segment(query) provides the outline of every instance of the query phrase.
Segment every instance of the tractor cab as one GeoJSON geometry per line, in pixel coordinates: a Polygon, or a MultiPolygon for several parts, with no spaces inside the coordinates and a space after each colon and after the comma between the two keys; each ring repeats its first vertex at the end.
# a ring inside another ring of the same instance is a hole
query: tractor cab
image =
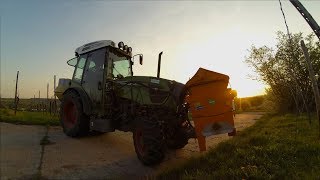
{"type": "Polygon", "coordinates": [[[114,46],[114,42],[106,40],[101,40],[103,41],[98,41],[84,45],[76,49],[75,54],[76,57],[72,59],[67,62],[69,66],[74,66],[75,68],[72,80],[78,83],[86,82],[86,79],[93,80],[96,76],[102,81],[102,77],[100,73],[105,74],[107,78],[111,78],[113,79],[126,77],[132,75],[132,69],[131,54],[132,48],[125,45],[121,41],[118,45],[118,49],[114,46]],[[93,78],[92,75],[98,73],[93,78]]]}
{"type": "MultiPolygon", "coordinates": [[[[102,40],[86,44],[77,48],[75,52],[75,57],[67,61],[67,64],[74,67],[74,71],[71,79],[60,79],[59,84],[55,92],[59,99],[61,98],[66,89],[72,87],[76,87],[82,89],[87,95],[89,97],[92,104],[92,109],[96,114],[101,114],[103,107],[102,107],[104,91],[106,87],[102,84],[106,84],[106,80],[115,80],[124,78],[129,77],[133,75],[132,70],[132,48],[127,46],[123,42],[119,42],[118,47],[115,47],[115,43],[110,40],[102,40]]],[[[140,55],[140,61],[142,61],[142,55],[140,55]]]]}

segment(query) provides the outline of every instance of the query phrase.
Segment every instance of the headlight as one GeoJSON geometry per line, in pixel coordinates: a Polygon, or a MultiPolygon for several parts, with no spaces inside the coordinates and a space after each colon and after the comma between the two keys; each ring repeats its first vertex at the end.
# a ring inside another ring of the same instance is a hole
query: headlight
{"type": "Polygon", "coordinates": [[[123,47],[124,49],[124,43],[122,41],[118,43],[118,48],[122,49],[123,47]]]}
{"type": "Polygon", "coordinates": [[[127,52],[128,46],[126,45],[124,45],[123,50],[127,52]]]}

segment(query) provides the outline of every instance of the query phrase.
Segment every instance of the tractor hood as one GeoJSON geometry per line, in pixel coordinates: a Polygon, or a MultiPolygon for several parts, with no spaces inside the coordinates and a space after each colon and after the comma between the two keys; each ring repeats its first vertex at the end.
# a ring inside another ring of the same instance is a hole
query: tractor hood
{"type": "Polygon", "coordinates": [[[125,98],[128,98],[143,104],[165,104],[169,101],[175,105],[175,106],[183,101],[184,95],[184,84],[174,81],[161,78],[152,77],[148,76],[131,76],[133,77],[128,77],[116,80],[116,87],[121,88],[118,95],[125,98]],[[131,86],[133,90],[133,94],[131,98],[131,86]]]}

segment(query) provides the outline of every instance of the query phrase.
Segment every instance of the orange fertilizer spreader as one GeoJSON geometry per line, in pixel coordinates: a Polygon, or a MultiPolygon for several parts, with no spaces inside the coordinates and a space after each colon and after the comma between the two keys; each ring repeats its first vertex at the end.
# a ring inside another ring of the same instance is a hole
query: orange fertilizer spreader
{"type": "Polygon", "coordinates": [[[206,151],[206,142],[205,137],[219,134],[228,133],[229,136],[232,136],[236,134],[236,130],[234,124],[234,99],[236,96],[236,91],[226,87],[229,85],[229,76],[219,73],[200,68],[197,72],[186,84],[188,94],[186,97],[186,101],[189,105],[189,116],[194,123],[196,133],[199,145],[200,151],[206,151]]]}

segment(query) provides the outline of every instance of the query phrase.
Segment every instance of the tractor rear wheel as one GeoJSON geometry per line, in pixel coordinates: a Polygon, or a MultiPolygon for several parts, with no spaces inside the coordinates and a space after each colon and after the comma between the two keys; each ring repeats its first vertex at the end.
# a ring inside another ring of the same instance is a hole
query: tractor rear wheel
{"type": "Polygon", "coordinates": [[[133,138],[135,150],[137,155],[139,159],[143,164],[148,165],[153,165],[161,162],[163,159],[165,155],[164,143],[162,130],[160,126],[159,125],[158,117],[156,113],[154,114],[150,114],[150,116],[145,116],[145,115],[136,119],[138,123],[137,124],[133,131],[133,138]]]}
{"type": "Polygon", "coordinates": [[[67,91],[63,96],[60,109],[60,122],[63,128],[64,133],[69,136],[74,137],[84,136],[88,134],[89,130],[89,122],[88,118],[84,113],[83,111],[81,99],[78,94],[74,91],[67,91]]]}

